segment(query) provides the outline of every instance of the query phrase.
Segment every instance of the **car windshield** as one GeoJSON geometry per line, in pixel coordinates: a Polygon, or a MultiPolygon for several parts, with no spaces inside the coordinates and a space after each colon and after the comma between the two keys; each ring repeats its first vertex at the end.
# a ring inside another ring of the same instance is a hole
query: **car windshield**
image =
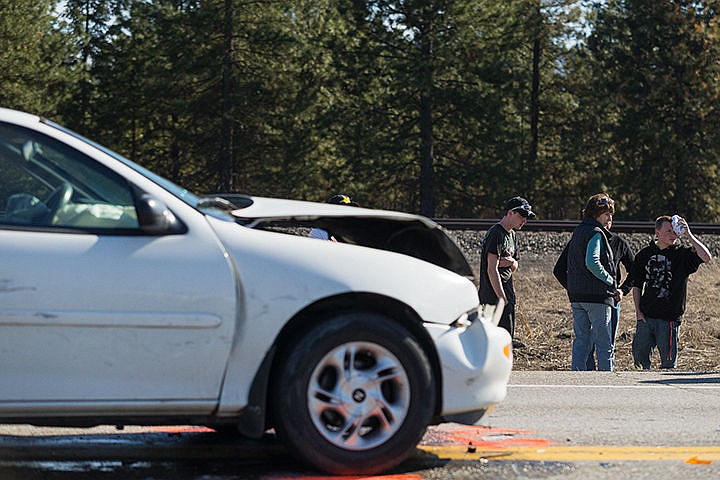
{"type": "Polygon", "coordinates": [[[42,121],[48,125],[72,136],[100,150],[141,174],[185,202],[195,208],[201,207],[201,199],[186,189],[177,185],[170,181],[137,164],[117,153],[73,131],[46,119],[42,121]]]}

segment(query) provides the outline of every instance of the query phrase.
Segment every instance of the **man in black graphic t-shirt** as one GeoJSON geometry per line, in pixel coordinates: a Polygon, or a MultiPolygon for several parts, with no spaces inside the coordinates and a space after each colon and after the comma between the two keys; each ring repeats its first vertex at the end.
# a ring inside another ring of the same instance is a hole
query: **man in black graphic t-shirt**
{"type": "Polygon", "coordinates": [[[650,357],[653,347],[657,346],[661,361],[661,368],[675,368],[677,364],[679,326],[686,307],[687,285],[688,276],[696,272],[699,266],[710,261],[712,257],[706,246],[699,241],[691,232],[684,218],[680,222],[692,246],[680,246],[678,236],[673,229],[671,217],[662,215],[656,220],[655,229],[657,241],[639,251],[632,266],[633,296],[636,309],[637,323],[632,345],[635,368],[649,369],[651,365],[650,357]]]}
{"type": "MultiPolygon", "coordinates": [[[[491,227],[485,235],[481,256],[479,295],[481,304],[493,305],[498,303],[498,299],[503,299],[505,306],[498,326],[505,328],[514,337],[515,309],[515,294],[512,281],[512,274],[517,269],[519,256],[514,231],[522,228],[528,220],[535,217],[531,207],[527,200],[521,197],[515,197],[505,202],[505,213],[500,222],[491,227]]],[[[514,340],[512,345],[516,348],[523,346],[519,341],[514,340]]]]}

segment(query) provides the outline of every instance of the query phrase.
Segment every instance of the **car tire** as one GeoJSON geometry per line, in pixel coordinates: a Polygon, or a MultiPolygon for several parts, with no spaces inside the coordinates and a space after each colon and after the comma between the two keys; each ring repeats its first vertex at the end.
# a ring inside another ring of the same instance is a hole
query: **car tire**
{"type": "Polygon", "coordinates": [[[429,359],[414,336],[404,327],[392,319],[373,313],[343,313],[314,326],[297,341],[281,359],[271,398],[274,423],[278,435],[292,454],[309,465],[333,474],[372,474],[387,470],[397,465],[411,453],[421,439],[434,414],[436,399],[435,381],[429,359]]]}

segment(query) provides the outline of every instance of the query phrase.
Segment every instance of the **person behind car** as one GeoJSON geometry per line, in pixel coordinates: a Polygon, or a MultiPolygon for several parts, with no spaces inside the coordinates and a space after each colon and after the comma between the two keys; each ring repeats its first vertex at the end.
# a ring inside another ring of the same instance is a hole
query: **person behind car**
{"type": "MultiPolygon", "coordinates": [[[[514,197],[505,202],[503,218],[489,229],[484,237],[481,258],[479,290],[480,303],[484,305],[496,305],[501,298],[504,303],[504,309],[498,325],[504,328],[514,337],[516,299],[512,280],[512,276],[518,266],[519,253],[514,230],[520,230],[528,220],[536,216],[527,200],[521,197],[514,197]]],[[[513,348],[521,348],[525,345],[518,340],[513,339],[513,348]]]]}
{"type": "MultiPolygon", "coordinates": [[[[328,204],[345,205],[359,207],[358,203],[353,201],[349,196],[341,194],[337,194],[330,197],[327,201],[328,204]]],[[[324,240],[336,242],[338,240],[327,231],[323,229],[319,228],[314,228],[310,230],[308,237],[324,240]]]]}

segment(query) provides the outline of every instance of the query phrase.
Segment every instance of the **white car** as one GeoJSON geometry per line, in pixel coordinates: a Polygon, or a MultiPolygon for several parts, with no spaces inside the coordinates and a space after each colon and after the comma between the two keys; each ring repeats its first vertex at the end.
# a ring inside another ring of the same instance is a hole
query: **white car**
{"type": "Polygon", "coordinates": [[[310,465],[335,474],[371,474],[396,466],[412,452],[429,424],[447,421],[473,423],[504,398],[512,364],[511,337],[480,309],[467,260],[437,224],[416,215],[324,204],[252,197],[233,203],[217,198],[200,198],[103,147],[45,119],[0,108],[0,422],[50,426],[193,424],[235,429],[247,437],[259,437],[272,427],[291,452],[310,465]],[[340,242],[323,241],[302,236],[304,226],[331,229],[340,242]]]}

